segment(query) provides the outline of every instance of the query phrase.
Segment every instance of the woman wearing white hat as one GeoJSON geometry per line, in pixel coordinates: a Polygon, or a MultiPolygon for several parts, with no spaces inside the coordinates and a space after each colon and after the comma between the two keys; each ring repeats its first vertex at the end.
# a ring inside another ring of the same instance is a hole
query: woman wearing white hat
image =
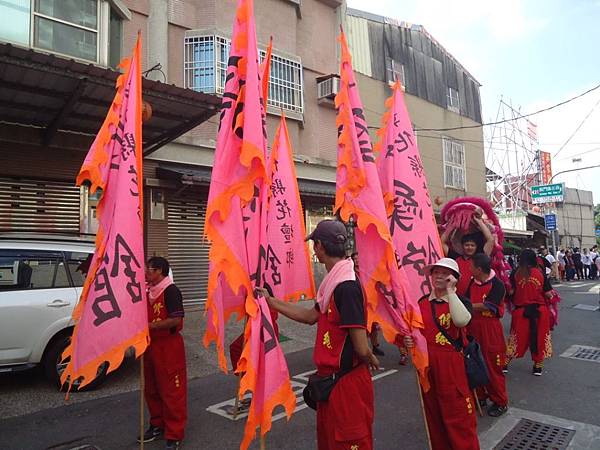
{"type": "MultiPolygon", "coordinates": [[[[459,342],[466,346],[466,335],[465,328],[471,319],[471,304],[467,298],[456,295],[456,285],[460,276],[459,266],[454,259],[443,258],[426,268],[433,289],[430,295],[422,297],[419,302],[424,324],[423,334],[427,341],[429,357],[429,376],[431,387],[429,391],[423,394],[427,422],[432,446],[432,450],[476,450],[480,449],[476,428],[475,403],[471,395],[464,367],[464,357],[455,347],[452,342],[459,342]]],[[[413,340],[409,335],[404,341],[409,348],[415,345],[413,340]]]]}

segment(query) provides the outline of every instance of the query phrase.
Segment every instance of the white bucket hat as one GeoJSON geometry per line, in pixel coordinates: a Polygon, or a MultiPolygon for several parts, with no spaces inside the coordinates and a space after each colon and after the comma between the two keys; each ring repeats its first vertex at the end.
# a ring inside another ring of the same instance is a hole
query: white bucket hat
{"type": "Polygon", "coordinates": [[[460,272],[459,267],[457,263],[454,259],[450,258],[442,258],[435,263],[425,267],[425,274],[430,275],[433,268],[436,267],[441,267],[446,268],[451,270],[455,273],[457,280],[460,276],[460,272]]]}

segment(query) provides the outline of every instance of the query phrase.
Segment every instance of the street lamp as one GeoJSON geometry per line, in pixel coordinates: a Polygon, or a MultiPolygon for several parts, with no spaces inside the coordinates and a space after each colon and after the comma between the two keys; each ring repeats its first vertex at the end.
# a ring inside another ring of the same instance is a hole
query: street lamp
{"type": "MultiPolygon", "coordinates": [[[[557,176],[565,173],[583,170],[591,169],[600,167],[600,163],[596,165],[578,168],[570,169],[558,172],[552,176],[549,180],[548,184],[551,184],[552,180],[557,176]]],[[[573,162],[579,162],[574,159],[573,162]]],[[[581,158],[578,159],[581,160],[581,158]]]]}

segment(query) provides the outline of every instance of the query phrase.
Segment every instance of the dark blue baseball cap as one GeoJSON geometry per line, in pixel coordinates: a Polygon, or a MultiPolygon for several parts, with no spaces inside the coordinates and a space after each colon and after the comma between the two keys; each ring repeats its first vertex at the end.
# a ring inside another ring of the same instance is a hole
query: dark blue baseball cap
{"type": "Polygon", "coordinates": [[[305,240],[309,240],[333,243],[334,244],[342,244],[346,242],[347,238],[347,231],[345,226],[341,221],[335,220],[327,219],[320,221],[315,229],[305,240]]]}

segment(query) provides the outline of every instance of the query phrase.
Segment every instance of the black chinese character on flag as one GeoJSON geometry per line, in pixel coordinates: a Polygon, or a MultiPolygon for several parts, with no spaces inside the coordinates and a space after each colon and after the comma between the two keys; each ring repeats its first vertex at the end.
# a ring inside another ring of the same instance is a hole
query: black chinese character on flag
{"type": "Polygon", "coordinates": [[[284,222],[281,226],[280,230],[285,239],[284,243],[287,243],[285,244],[291,243],[291,239],[292,239],[294,235],[294,231],[292,226],[284,222]]]}

